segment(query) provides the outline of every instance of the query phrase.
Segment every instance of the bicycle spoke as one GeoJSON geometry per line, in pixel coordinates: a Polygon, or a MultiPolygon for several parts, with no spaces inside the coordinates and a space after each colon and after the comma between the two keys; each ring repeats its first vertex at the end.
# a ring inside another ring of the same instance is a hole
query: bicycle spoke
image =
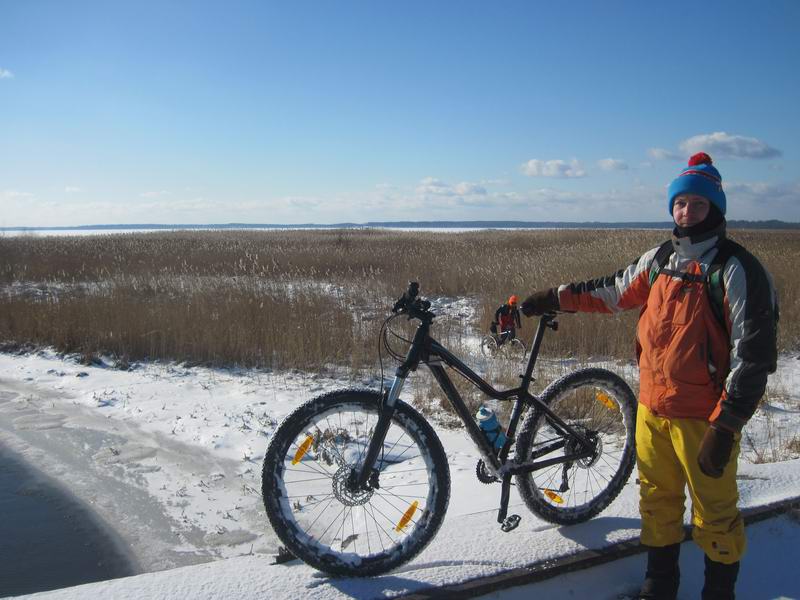
{"type": "Polygon", "coordinates": [[[367,537],[368,554],[372,554],[370,539],[369,524],[367,520],[366,508],[362,505],[362,510],[364,513],[364,520],[366,524],[367,522],[366,528],[367,526],[366,539],[367,537]]]}
{"type": "Polygon", "coordinates": [[[332,478],[329,476],[326,477],[316,478],[299,480],[295,480],[287,481],[288,484],[304,483],[308,482],[319,481],[328,481],[332,478]]]}
{"type": "MultiPolygon", "coordinates": [[[[392,533],[396,531],[393,525],[396,521],[394,521],[386,515],[379,509],[376,506],[375,508],[384,518],[390,525],[392,533]]],[[[386,502],[389,506],[393,508],[403,515],[404,511],[399,510],[390,503],[386,502]]],[[[416,521],[413,521],[415,525],[416,525],[416,521]]]]}
{"type": "MultiPolygon", "coordinates": [[[[338,518],[344,511],[346,507],[343,507],[339,514],[335,517],[324,531],[317,537],[321,540],[324,539],[325,534],[336,521],[338,518]]],[[[314,525],[325,512],[322,510],[315,520],[309,526],[307,530],[309,534],[312,530],[314,525]]],[[[332,503],[334,499],[332,497],[331,502],[332,503]]]]}
{"type": "Polygon", "coordinates": [[[391,545],[392,540],[380,526],[374,514],[374,507],[370,504],[366,506],[368,506],[371,512],[370,515],[374,523],[378,540],[381,545],[381,549],[385,551],[385,545],[383,544],[383,540],[380,533],[383,533],[391,545]]]}
{"type": "MultiPolygon", "coordinates": [[[[326,504],[324,509],[320,510],[317,515],[307,528],[310,533],[316,523],[325,512],[327,509],[333,502],[336,499],[331,495],[326,504]]],[[[308,516],[310,517],[316,510],[322,506],[322,501],[318,505],[313,508],[308,516]]]]}
{"type": "Polygon", "coordinates": [[[355,485],[353,477],[365,460],[380,414],[379,395],[369,392],[349,391],[320,402],[303,405],[276,430],[265,458],[263,494],[265,505],[276,533],[291,551],[310,564],[327,571],[348,575],[384,572],[387,565],[396,565],[418,552],[441,524],[449,490],[449,479],[446,457],[434,432],[421,416],[401,402],[396,408],[375,461],[375,469],[365,486],[355,485]],[[281,432],[293,418],[290,431],[281,432]],[[276,462],[276,449],[280,456],[276,462]]]}

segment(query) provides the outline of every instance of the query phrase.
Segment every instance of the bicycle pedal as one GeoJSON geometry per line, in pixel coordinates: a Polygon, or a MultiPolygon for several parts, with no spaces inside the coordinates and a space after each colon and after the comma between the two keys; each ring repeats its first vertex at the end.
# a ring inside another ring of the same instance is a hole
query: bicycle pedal
{"type": "Polygon", "coordinates": [[[521,519],[520,515],[512,514],[506,518],[503,522],[500,529],[504,532],[509,532],[515,529],[520,525],[521,519]]]}

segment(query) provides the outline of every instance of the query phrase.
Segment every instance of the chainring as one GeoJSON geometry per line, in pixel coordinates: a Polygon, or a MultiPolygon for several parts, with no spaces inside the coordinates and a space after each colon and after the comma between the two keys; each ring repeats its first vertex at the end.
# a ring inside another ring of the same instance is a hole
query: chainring
{"type": "Polygon", "coordinates": [[[491,474],[486,468],[485,462],[481,459],[477,461],[476,470],[476,474],[477,478],[481,483],[486,484],[490,484],[501,481],[491,474]]]}

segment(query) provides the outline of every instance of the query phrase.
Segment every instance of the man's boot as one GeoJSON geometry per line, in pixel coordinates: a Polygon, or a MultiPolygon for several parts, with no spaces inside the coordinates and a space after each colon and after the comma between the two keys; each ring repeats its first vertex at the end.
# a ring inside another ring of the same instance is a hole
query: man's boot
{"type": "Polygon", "coordinates": [[[725,564],[711,560],[706,554],[705,559],[705,583],[702,592],[702,600],[735,600],[735,587],[740,565],[738,561],[731,564],[725,564]]]}
{"type": "Polygon", "coordinates": [[[662,547],[649,547],[647,569],[644,581],[638,596],[639,600],[676,600],[680,577],[679,563],[680,543],[662,547]]]}

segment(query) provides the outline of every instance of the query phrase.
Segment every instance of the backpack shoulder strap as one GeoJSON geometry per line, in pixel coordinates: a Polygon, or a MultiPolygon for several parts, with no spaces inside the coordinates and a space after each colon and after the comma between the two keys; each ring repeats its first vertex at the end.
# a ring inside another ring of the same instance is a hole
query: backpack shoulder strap
{"type": "Polygon", "coordinates": [[[719,245],[718,250],[709,267],[706,277],[706,283],[709,295],[711,307],[718,321],[723,327],[727,332],[727,327],[724,312],[724,300],[725,296],[724,271],[726,265],[729,259],[743,249],[740,245],[733,241],[726,238],[719,245]]]}
{"type": "Polygon", "coordinates": [[[674,251],[672,240],[668,240],[660,245],[655,255],[650,268],[649,281],[651,288],[658,275],[669,260],[674,251]]]}

